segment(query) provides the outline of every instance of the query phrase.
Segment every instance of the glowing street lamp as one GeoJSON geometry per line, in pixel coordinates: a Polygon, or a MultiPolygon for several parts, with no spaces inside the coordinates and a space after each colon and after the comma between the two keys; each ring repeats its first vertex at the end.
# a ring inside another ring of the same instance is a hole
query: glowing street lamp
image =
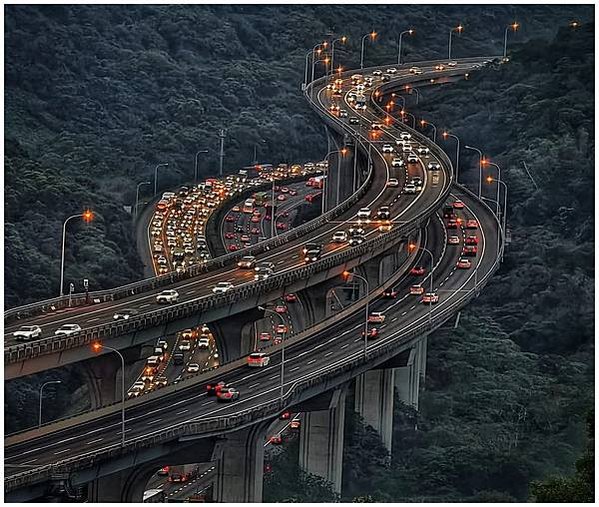
{"type": "Polygon", "coordinates": [[[64,221],[63,226],[62,238],[61,259],[61,265],[60,288],[60,296],[64,295],[63,287],[64,289],[64,272],[65,252],[66,230],[67,223],[71,220],[77,218],[82,218],[84,222],[88,223],[92,221],[94,217],[92,210],[87,209],[82,213],[73,215],[69,217],[64,221]]]}
{"type": "Polygon", "coordinates": [[[365,318],[364,341],[364,357],[368,356],[367,355],[367,347],[369,331],[368,321],[369,315],[369,293],[370,293],[368,280],[364,277],[354,272],[344,271],[342,274],[343,279],[348,282],[351,281],[351,278],[355,277],[359,279],[364,282],[365,286],[365,295],[366,299],[365,310],[365,318]]]}
{"type": "Polygon", "coordinates": [[[457,27],[454,27],[450,29],[449,34],[448,55],[448,60],[451,60],[452,38],[452,36],[455,31],[459,34],[461,34],[464,28],[460,23],[457,27]]]}
{"type": "Polygon", "coordinates": [[[435,125],[431,122],[426,121],[423,119],[421,119],[420,122],[421,127],[424,129],[425,126],[429,125],[433,130],[433,143],[437,142],[436,141],[436,136],[437,130],[435,125]]]}
{"type": "Polygon", "coordinates": [[[520,25],[519,23],[515,22],[506,27],[505,29],[504,38],[504,47],[503,58],[505,59],[507,56],[507,45],[508,33],[510,29],[516,32],[520,25]]]}
{"type": "Polygon", "coordinates": [[[397,64],[401,66],[401,62],[402,42],[402,38],[404,34],[412,35],[415,33],[415,29],[408,29],[410,30],[403,31],[399,34],[398,49],[398,53],[397,64]]]}
{"type": "Polygon", "coordinates": [[[364,57],[364,47],[366,39],[370,38],[373,43],[375,39],[377,35],[378,34],[374,31],[373,31],[369,33],[364,35],[361,40],[361,50],[360,65],[360,69],[364,68],[363,67],[364,57]]]}
{"type": "Polygon", "coordinates": [[[340,43],[345,44],[347,40],[347,39],[346,35],[336,39],[332,41],[331,48],[331,68],[333,71],[334,67],[335,43],[338,42],[342,42],[340,43]]]}
{"type": "Polygon", "coordinates": [[[456,140],[456,156],[455,177],[456,183],[459,183],[458,179],[459,169],[459,164],[460,146],[460,142],[459,138],[455,135],[447,131],[443,131],[442,135],[445,140],[450,137],[456,140]]]}

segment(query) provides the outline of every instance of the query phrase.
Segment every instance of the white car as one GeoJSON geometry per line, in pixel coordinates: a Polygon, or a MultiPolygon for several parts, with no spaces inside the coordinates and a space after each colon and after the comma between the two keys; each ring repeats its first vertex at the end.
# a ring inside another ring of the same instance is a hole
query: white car
{"type": "Polygon", "coordinates": [[[410,140],[411,138],[411,134],[408,132],[401,132],[400,135],[400,139],[405,141],[406,140],[410,140]]]}
{"type": "Polygon", "coordinates": [[[385,153],[392,153],[394,150],[393,146],[390,144],[384,144],[382,147],[382,152],[385,153]]]}
{"type": "Polygon", "coordinates": [[[133,309],[124,309],[114,313],[113,318],[115,320],[127,320],[132,317],[138,314],[139,313],[137,310],[133,309]]]}
{"type": "Polygon", "coordinates": [[[386,69],[386,73],[390,74],[394,74],[397,73],[397,69],[393,67],[386,69]]]}
{"type": "Polygon", "coordinates": [[[363,207],[365,208],[362,208],[358,211],[357,216],[358,219],[369,219],[370,217],[370,209],[367,207],[363,207]]]}
{"type": "Polygon", "coordinates": [[[382,71],[377,69],[376,71],[375,69],[372,73],[373,76],[380,76],[382,75],[382,71]]]}
{"type": "Polygon", "coordinates": [[[394,178],[390,178],[387,182],[387,187],[399,187],[399,183],[398,179],[394,178]]]}
{"type": "Polygon", "coordinates": [[[424,156],[428,155],[430,150],[428,149],[430,148],[422,146],[417,149],[417,153],[420,155],[424,155],[424,156]]]}
{"type": "Polygon", "coordinates": [[[404,165],[404,161],[402,158],[396,157],[392,159],[391,163],[392,167],[401,167],[404,165]]]}
{"type": "Polygon", "coordinates": [[[80,332],[82,328],[77,324],[65,324],[57,330],[53,333],[57,336],[67,336],[80,332]]]}
{"type": "Polygon", "coordinates": [[[417,75],[422,74],[423,70],[417,67],[413,67],[409,69],[409,72],[417,75]]]}
{"type": "Polygon", "coordinates": [[[13,333],[13,337],[18,340],[30,340],[38,337],[42,334],[42,329],[36,325],[31,326],[21,326],[18,330],[13,333]]]}
{"type": "Polygon", "coordinates": [[[181,338],[187,340],[192,339],[194,335],[193,329],[189,328],[188,329],[184,329],[181,333],[181,338]]]}
{"type": "Polygon", "coordinates": [[[417,155],[413,153],[410,153],[407,158],[408,163],[418,163],[419,161],[419,159],[417,155]]]}
{"type": "Polygon", "coordinates": [[[210,342],[208,338],[200,338],[198,341],[198,348],[201,349],[207,349],[209,346],[210,342]]]}
{"type": "Polygon", "coordinates": [[[411,184],[406,184],[404,188],[404,193],[407,194],[416,194],[417,192],[415,185],[411,184]]]}
{"type": "Polygon", "coordinates": [[[166,289],[156,296],[156,303],[176,303],[179,298],[179,294],[176,290],[172,289],[166,289]]]}
{"type": "Polygon", "coordinates": [[[234,287],[232,283],[230,282],[218,282],[214,288],[213,286],[212,292],[215,294],[223,294],[225,293],[234,287]]]}
{"type": "Polygon", "coordinates": [[[402,148],[402,153],[407,154],[405,153],[410,153],[412,150],[411,142],[405,141],[402,148]]]}
{"type": "Polygon", "coordinates": [[[265,367],[269,365],[270,359],[268,355],[264,353],[260,352],[254,352],[249,355],[247,359],[247,365],[250,367],[265,367]]]}
{"type": "Polygon", "coordinates": [[[450,67],[454,67],[458,64],[457,63],[456,61],[451,61],[447,63],[447,66],[450,67]]]}
{"type": "Polygon", "coordinates": [[[191,350],[191,342],[188,340],[182,340],[178,345],[178,349],[182,351],[187,351],[191,350]]]}
{"type": "Polygon", "coordinates": [[[437,162],[429,162],[427,167],[428,167],[429,170],[439,170],[440,168],[440,164],[437,162]]]}
{"type": "Polygon", "coordinates": [[[332,238],[332,242],[335,243],[343,243],[347,241],[347,233],[344,231],[338,231],[333,234],[332,238]]]}
{"type": "Polygon", "coordinates": [[[199,364],[195,363],[190,363],[187,367],[187,372],[192,373],[198,372],[200,371],[200,367],[199,364]]]}

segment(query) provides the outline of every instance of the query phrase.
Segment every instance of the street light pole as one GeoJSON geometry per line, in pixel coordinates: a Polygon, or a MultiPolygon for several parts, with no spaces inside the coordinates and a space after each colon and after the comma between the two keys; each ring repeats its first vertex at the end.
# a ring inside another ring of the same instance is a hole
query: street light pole
{"type": "Polygon", "coordinates": [[[377,34],[374,31],[372,32],[364,35],[361,40],[361,50],[360,65],[360,69],[363,69],[364,57],[365,41],[368,37],[372,37],[373,42],[377,34]]]}
{"type": "Polygon", "coordinates": [[[125,445],[125,381],[125,363],[124,358],[119,350],[103,344],[99,342],[95,342],[93,345],[94,352],[98,352],[103,349],[106,349],[116,353],[120,357],[122,369],[121,382],[121,431],[122,433],[121,444],[123,448],[125,445]]]}
{"type": "Polygon", "coordinates": [[[456,27],[450,29],[449,34],[448,55],[448,60],[451,60],[452,38],[453,31],[457,31],[458,33],[462,33],[463,27],[461,24],[456,27]]]}
{"type": "Polygon", "coordinates": [[[477,148],[469,146],[466,145],[465,148],[470,150],[475,151],[479,154],[479,180],[478,193],[478,197],[480,200],[482,193],[482,165],[483,155],[481,151],[477,148]]]}
{"type": "Polygon", "coordinates": [[[457,143],[456,150],[456,158],[455,175],[455,179],[456,183],[459,183],[458,179],[459,167],[460,144],[460,140],[457,136],[446,131],[442,133],[444,138],[451,137],[455,139],[457,143]]]}
{"type": "Polygon", "coordinates": [[[398,52],[397,65],[401,65],[402,42],[402,38],[404,34],[408,34],[412,35],[415,31],[412,29],[408,29],[410,30],[402,31],[399,35],[398,48],[398,52]]]}
{"type": "Polygon", "coordinates": [[[64,221],[63,226],[62,236],[61,259],[60,289],[60,296],[64,296],[63,286],[64,288],[64,273],[65,253],[66,231],[66,226],[69,221],[76,218],[82,217],[87,223],[92,219],[92,215],[91,211],[87,210],[85,212],[78,214],[73,215],[69,217],[64,221]]]}
{"type": "Polygon", "coordinates": [[[208,149],[203,149],[205,150],[200,150],[196,153],[194,163],[194,184],[197,183],[198,177],[198,156],[203,153],[208,153],[208,149]]]}
{"type": "Polygon", "coordinates": [[[254,143],[254,153],[253,164],[257,164],[258,161],[257,158],[258,145],[261,143],[265,144],[263,143],[267,142],[263,139],[256,143],[254,143]]]}
{"type": "Polygon", "coordinates": [[[425,121],[426,120],[421,120],[421,126],[424,127],[425,125],[429,125],[432,127],[433,131],[433,143],[436,143],[436,134],[437,130],[435,125],[431,122],[425,121]]]}
{"type": "MultiPolygon", "coordinates": [[[[508,188],[506,183],[499,179],[495,180],[497,183],[503,185],[504,189],[504,198],[503,211],[501,219],[501,229],[504,246],[505,246],[506,222],[507,212],[507,208],[508,188]]],[[[502,253],[500,261],[503,262],[503,251],[502,253]]],[[[495,181],[490,177],[489,177],[490,182],[495,181]]],[[[499,244],[498,247],[499,250],[499,244]]]]}
{"type": "Polygon", "coordinates": [[[369,293],[370,293],[368,280],[364,277],[354,272],[343,272],[346,277],[348,281],[350,277],[356,277],[364,282],[366,291],[365,298],[366,296],[365,315],[365,320],[364,343],[364,356],[367,356],[368,328],[369,306],[369,293]]]}
{"type": "MultiPolygon", "coordinates": [[[[282,336],[281,360],[280,377],[280,384],[281,382],[280,391],[280,397],[282,401],[284,394],[284,376],[285,354],[285,333],[283,333],[282,336]]],[[[274,315],[280,319],[282,324],[285,326],[285,321],[283,317],[279,314],[274,311],[269,309],[265,307],[258,307],[258,309],[264,311],[265,313],[269,313],[274,315]]]]}
{"type": "Polygon", "coordinates": [[[160,163],[155,166],[154,177],[154,197],[157,193],[157,182],[158,168],[161,167],[166,167],[170,164],[166,163],[160,163]]]}
{"type": "MultiPolygon", "coordinates": [[[[420,104],[419,103],[419,90],[416,88],[412,86],[407,85],[406,84],[405,89],[408,93],[411,90],[415,92],[416,94],[416,105],[420,104]]],[[[405,98],[404,100],[404,105],[405,103],[405,98]]]]}
{"type": "Polygon", "coordinates": [[[412,118],[412,128],[415,128],[415,116],[404,109],[401,109],[403,110],[399,113],[402,115],[403,118],[403,115],[407,115],[412,118]]]}
{"type": "Polygon", "coordinates": [[[135,219],[137,219],[138,214],[139,194],[140,187],[144,185],[151,185],[151,182],[148,181],[138,182],[136,189],[136,199],[134,213],[135,219]]]}
{"type": "Polygon", "coordinates": [[[220,129],[219,132],[220,145],[219,166],[219,175],[221,178],[223,174],[224,156],[224,142],[226,133],[225,129],[220,129]]]}
{"type": "Polygon", "coordinates": [[[45,386],[52,384],[59,384],[63,382],[59,380],[55,380],[53,381],[49,381],[45,382],[40,386],[39,393],[39,403],[38,424],[38,428],[40,428],[42,424],[42,408],[43,390],[45,386]]]}
{"type": "Polygon", "coordinates": [[[507,46],[508,32],[510,28],[515,32],[517,30],[520,25],[516,22],[512,24],[507,26],[505,30],[504,37],[504,45],[503,58],[505,59],[507,56],[507,46]]]}
{"type": "Polygon", "coordinates": [[[336,42],[340,42],[345,43],[347,39],[346,35],[332,41],[331,48],[331,74],[334,73],[334,56],[335,44],[336,42]]]}
{"type": "MultiPolygon", "coordinates": [[[[313,63],[313,69],[312,82],[314,79],[314,65],[317,63],[324,62],[325,64],[325,76],[327,75],[328,71],[328,64],[330,60],[328,57],[323,59],[317,60],[314,62],[313,63]]],[[[314,89],[312,84],[311,91],[311,96],[313,99],[313,95],[314,89]]]]}

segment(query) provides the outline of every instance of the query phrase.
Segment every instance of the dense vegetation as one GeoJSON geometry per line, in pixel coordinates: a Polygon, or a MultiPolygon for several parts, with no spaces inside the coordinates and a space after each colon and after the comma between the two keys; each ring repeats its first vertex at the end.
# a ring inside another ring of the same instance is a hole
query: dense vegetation
{"type": "MultiPolygon", "coordinates": [[[[593,406],[594,322],[594,170],[594,27],[589,25],[577,30],[563,28],[551,42],[535,40],[514,50],[511,63],[471,74],[470,80],[446,86],[441,90],[422,90],[418,110],[408,101],[411,110],[458,135],[464,143],[478,147],[503,168],[502,177],[509,185],[509,226],[512,239],[502,267],[476,302],[465,309],[458,330],[438,332],[429,339],[426,389],[421,395],[419,413],[396,403],[393,462],[389,465],[377,435],[352,418],[348,418],[343,491],[345,500],[494,502],[501,501],[591,501],[594,493],[591,430],[585,432],[586,413],[593,406]],[[538,189],[526,173],[521,162],[525,160],[538,189]]],[[[296,496],[303,486],[285,465],[287,481],[272,491],[274,501],[296,496]]],[[[462,152],[461,175],[474,186],[478,183],[478,160],[462,152]]],[[[448,153],[454,153],[454,145],[448,145],[448,153]]]]}
{"type": "MultiPolygon", "coordinates": [[[[430,340],[426,387],[418,414],[396,403],[394,440],[396,460],[389,463],[374,433],[354,417],[349,417],[344,494],[348,499],[410,501],[490,501],[558,498],[540,486],[527,485],[550,476],[570,476],[585,446],[584,417],[593,400],[593,253],[594,77],[593,26],[555,31],[572,19],[591,19],[593,8],[554,6],[326,6],[287,7],[249,6],[19,6],[5,8],[5,305],[10,306],[58,294],[61,225],[66,217],[89,206],[97,212],[93,224],[70,222],[67,242],[66,283],[89,277],[92,289],[104,288],[141,277],[141,265],[135,251],[130,214],[122,207],[134,204],[136,182],[151,180],[156,163],[169,162],[169,169],[160,169],[160,189],[192,178],[194,153],[205,146],[212,151],[199,159],[201,175],[215,174],[219,127],[227,127],[226,168],[231,170],[251,160],[254,143],[265,138],[260,157],[273,162],[315,159],[325,153],[324,133],[300,94],[305,52],[331,29],[339,33],[349,27],[350,46],[337,52],[342,65],[356,65],[360,36],[375,27],[382,34],[376,44],[365,47],[368,63],[394,61],[396,33],[412,25],[418,29],[416,37],[405,40],[405,59],[419,60],[446,54],[447,28],[461,21],[467,30],[454,44],[454,55],[497,54],[501,49],[504,25],[516,17],[523,28],[511,41],[512,63],[472,74],[470,80],[435,91],[423,90],[418,110],[409,102],[410,110],[459,135],[463,143],[478,146],[499,165],[510,188],[509,219],[512,240],[502,268],[478,300],[465,311],[459,329],[437,333],[430,340]],[[528,178],[521,161],[525,161],[539,189],[528,178]]],[[[285,452],[268,480],[265,495],[269,500],[333,500],[324,483],[284,464],[285,452]]],[[[6,391],[7,427],[23,423],[21,408],[32,404],[36,388],[14,384],[6,391]]],[[[461,171],[466,181],[475,182],[474,160],[462,153],[461,171]]],[[[59,385],[53,417],[70,404],[59,385]]]]}
{"type": "MultiPolygon", "coordinates": [[[[66,281],[81,290],[82,278],[90,278],[90,289],[106,288],[142,277],[142,268],[134,249],[130,215],[122,207],[134,204],[136,183],[152,179],[155,164],[168,161],[170,167],[159,169],[159,188],[192,179],[196,150],[209,147],[211,153],[199,156],[200,175],[214,175],[218,159],[218,128],[227,128],[225,168],[234,169],[252,160],[254,143],[265,140],[260,146],[260,156],[273,162],[317,159],[325,150],[322,125],[314,119],[300,91],[306,51],[332,30],[349,35],[348,47],[337,46],[336,62],[345,66],[357,66],[361,35],[375,28],[381,33],[375,44],[366,45],[367,62],[395,61],[397,33],[413,25],[418,34],[404,42],[405,59],[424,59],[445,54],[448,28],[460,21],[467,27],[462,37],[454,41],[455,55],[496,54],[501,50],[503,29],[488,29],[494,22],[507,23],[517,17],[523,26],[519,38],[553,33],[557,24],[590,16],[591,10],[585,7],[527,6],[444,7],[440,6],[378,6],[374,9],[357,6],[175,6],[12,5],[5,8],[5,140],[6,188],[5,305],[11,306],[58,295],[62,221],[87,206],[95,210],[98,218],[91,226],[71,221],[67,238],[66,281]]],[[[147,197],[152,187],[146,186],[141,193],[147,197]]]]}

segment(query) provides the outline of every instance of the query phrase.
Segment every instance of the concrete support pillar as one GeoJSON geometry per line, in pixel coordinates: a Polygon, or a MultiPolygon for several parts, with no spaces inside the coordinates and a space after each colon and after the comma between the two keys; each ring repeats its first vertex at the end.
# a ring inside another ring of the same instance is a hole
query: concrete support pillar
{"type": "Polygon", "coordinates": [[[389,452],[391,452],[392,444],[394,395],[395,373],[395,369],[379,369],[368,371],[357,377],[355,383],[355,411],[359,413],[367,424],[373,427],[379,434],[383,443],[389,452]]]}
{"type": "Polygon", "coordinates": [[[143,465],[130,469],[126,469],[107,475],[98,478],[90,482],[88,486],[87,498],[89,503],[141,503],[143,499],[143,494],[147,483],[150,477],[156,472],[156,468],[147,465],[143,465]]]}
{"type": "Polygon", "coordinates": [[[426,360],[426,348],[419,343],[411,349],[408,357],[406,366],[396,368],[395,379],[395,384],[397,388],[399,397],[404,403],[413,407],[418,411],[419,392],[423,366],[426,360]]]}
{"type": "Polygon", "coordinates": [[[214,501],[219,502],[233,503],[262,502],[264,457],[264,443],[267,429],[270,423],[259,423],[248,428],[224,435],[224,438],[217,443],[213,455],[213,459],[217,464],[216,477],[214,487],[214,501]]]}
{"type": "Polygon", "coordinates": [[[210,323],[210,328],[215,338],[220,357],[222,362],[226,362],[240,358],[250,353],[253,349],[254,342],[255,338],[254,333],[254,322],[264,317],[264,312],[257,309],[253,309],[216,321],[210,323]]]}
{"type": "Polygon", "coordinates": [[[335,492],[341,493],[343,458],[343,452],[346,392],[344,388],[334,397],[328,410],[305,412],[300,431],[299,454],[299,466],[307,472],[321,477],[330,482],[335,492]]]}

